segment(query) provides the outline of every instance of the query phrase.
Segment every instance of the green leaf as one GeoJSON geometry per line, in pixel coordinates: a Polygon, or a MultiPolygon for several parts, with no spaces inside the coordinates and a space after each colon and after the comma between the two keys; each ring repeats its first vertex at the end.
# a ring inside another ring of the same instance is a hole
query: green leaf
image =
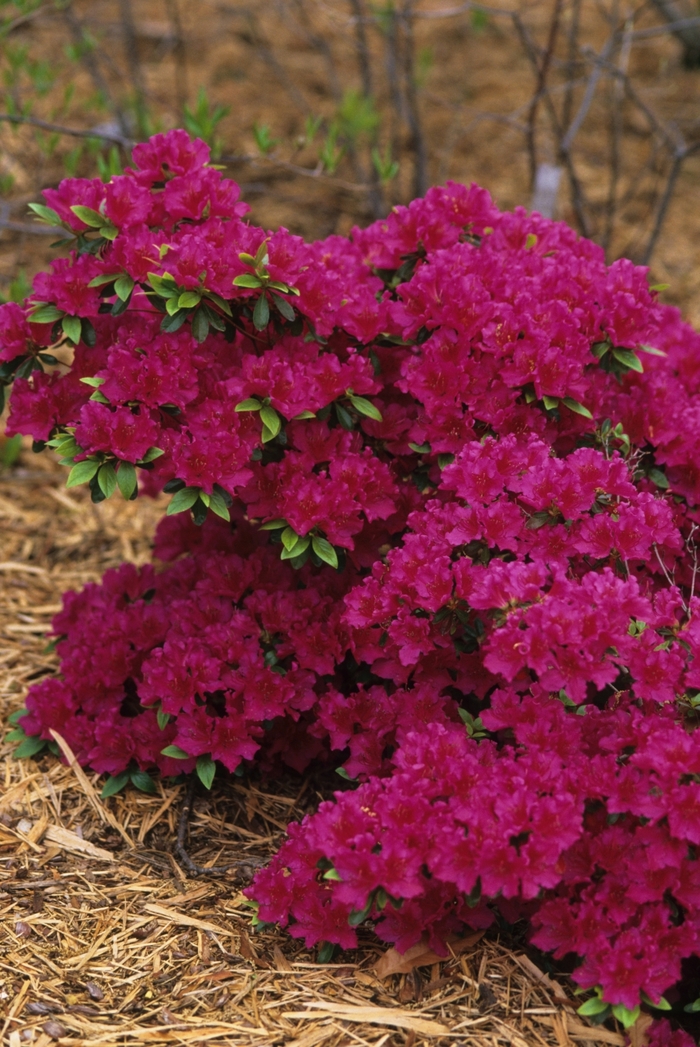
{"type": "Polygon", "coordinates": [[[65,315],[62,320],[62,328],[64,332],[76,346],[80,342],[81,336],[81,322],[79,317],[65,315]]]}
{"type": "Polygon", "coordinates": [[[166,511],[166,515],[173,515],[185,511],[193,506],[200,496],[200,489],[196,487],[185,487],[176,493],[173,497],[166,511]]]}
{"type": "Polygon", "coordinates": [[[611,1006],[599,997],[596,996],[591,998],[581,1005],[577,1010],[578,1014],[589,1017],[601,1014],[611,1006]]]}
{"type": "Polygon", "coordinates": [[[89,399],[93,401],[105,404],[109,404],[110,402],[108,398],[99,390],[95,390],[89,399]]]}
{"type": "Polygon", "coordinates": [[[649,470],[648,475],[649,479],[658,487],[663,490],[667,490],[669,487],[669,481],[665,474],[657,467],[653,467],[649,470]]]}
{"type": "Polygon", "coordinates": [[[183,308],[193,308],[199,305],[201,301],[201,293],[196,291],[188,290],[180,294],[177,300],[178,307],[183,308]]]}
{"type": "Polygon", "coordinates": [[[136,788],[145,793],[153,795],[157,794],[158,790],[156,784],[148,773],[142,770],[135,770],[130,773],[130,781],[136,788]]]}
{"type": "Polygon", "coordinates": [[[662,357],[667,357],[668,354],[664,351],[655,348],[646,344],[638,346],[638,350],[644,352],[648,354],[657,356],[662,357]]]}
{"type": "Polygon", "coordinates": [[[27,207],[32,211],[39,221],[43,222],[52,226],[62,226],[63,222],[58,214],[54,209],[38,203],[29,203],[27,207]]]}
{"type": "Polygon", "coordinates": [[[567,408],[573,412],[589,419],[593,419],[593,416],[589,409],[579,402],[569,397],[564,397],[562,401],[567,408]]]}
{"type": "Polygon", "coordinates": [[[684,1007],[684,1011],[688,1013],[696,1013],[700,1012],[700,997],[684,1007]]]}
{"type": "Polygon", "coordinates": [[[209,334],[210,322],[206,312],[204,308],[199,308],[194,314],[192,318],[191,327],[192,335],[199,344],[203,343],[209,334]]]}
{"type": "Polygon", "coordinates": [[[223,332],[226,330],[226,323],[219,313],[214,309],[212,305],[207,302],[203,302],[200,310],[206,317],[211,328],[212,326],[216,331],[223,332]]]}
{"type": "Polygon", "coordinates": [[[209,299],[223,311],[228,317],[232,316],[231,308],[228,302],[221,296],[211,291],[205,291],[204,296],[209,299]]]}
{"type": "Polygon", "coordinates": [[[267,265],[269,261],[268,250],[267,243],[268,245],[268,238],[265,238],[258,247],[253,262],[256,267],[263,265],[267,265]]]}
{"type": "Polygon", "coordinates": [[[324,880],[339,882],[342,882],[339,874],[336,869],[332,867],[325,872],[322,878],[324,880]]]}
{"type": "Polygon", "coordinates": [[[106,221],[105,217],[97,211],[91,208],[81,205],[74,205],[69,208],[83,223],[93,228],[100,228],[105,225],[106,221]]]}
{"type": "Polygon", "coordinates": [[[316,417],[316,413],[309,410],[303,410],[293,417],[293,421],[312,419],[316,417]]]}
{"type": "Polygon", "coordinates": [[[263,425],[261,435],[261,439],[263,443],[267,443],[273,440],[276,434],[271,430],[267,426],[263,425]]]}
{"type": "Polygon", "coordinates": [[[312,540],[312,547],[313,551],[319,559],[336,569],[338,568],[338,559],[336,551],[331,544],[326,539],[319,536],[314,536],[312,540]]]}
{"type": "Polygon", "coordinates": [[[80,379],[80,382],[89,386],[97,389],[107,380],[99,377],[84,377],[80,379]]]}
{"type": "Polygon", "coordinates": [[[383,420],[382,415],[378,409],[367,399],[363,397],[348,393],[348,397],[352,405],[358,413],[379,422],[383,420]]]}
{"type": "Polygon", "coordinates": [[[277,530],[288,526],[285,519],[278,518],[267,522],[261,525],[260,526],[260,530],[267,531],[277,530]]]}
{"type": "Polygon", "coordinates": [[[441,471],[454,461],[454,454],[448,453],[442,453],[438,455],[438,466],[441,471]]]}
{"type": "Polygon", "coordinates": [[[282,532],[281,539],[282,543],[287,550],[291,549],[299,542],[300,536],[289,526],[282,532]]]}
{"type": "Polygon", "coordinates": [[[668,1011],[672,1009],[671,1005],[663,996],[659,998],[658,1002],[653,1002],[649,996],[645,993],[643,991],[641,995],[643,1001],[650,1006],[656,1009],[668,1011]]]}
{"type": "Polygon", "coordinates": [[[526,525],[526,529],[537,530],[551,522],[552,518],[549,513],[545,511],[541,511],[532,514],[527,521],[526,525]]]}
{"type": "Polygon", "coordinates": [[[253,313],[253,323],[257,330],[261,331],[265,329],[269,322],[270,315],[269,302],[264,292],[259,297],[256,302],[253,313]]]}
{"type": "Polygon", "coordinates": [[[198,777],[206,789],[210,790],[216,773],[216,764],[210,755],[202,755],[197,758],[196,769],[198,777]]]}
{"type": "Polygon", "coordinates": [[[352,910],[348,918],[349,926],[356,927],[362,924],[367,917],[372,907],[374,899],[374,892],[372,892],[369,897],[366,904],[362,910],[352,910]]]}
{"type": "Polygon", "coordinates": [[[260,410],[260,416],[264,425],[271,433],[271,439],[279,434],[281,427],[281,420],[275,409],[268,405],[263,405],[260,410]]]}
{"type": "Polygon", "coordinates": [[[281,315],[290,322],[294,321],[296,315],[293,306],[288,301],[273,293],[271,296],[273,301],[281,315]]]}
{"type": "Polygon", "coordinates": [[[266,286],[272,290],[277,291],[284,293],[294,293],[298,294],[299,292],[289,287],[287,284],[275,281],[269,281],[266,286]]]}
{"type": "Polygon", "coordinates": [[[148,282],[153,289],[159,295],[166,298],[177,297],[179,293],[174,279],[170,273],[163,276],[153,273],[148,273],[147,278],[148,282]]]}
{"type": "Polygon", "coordinates": [[[112,241],[116,239],[120,231],[110,222],[110,223],[103,225],[99,230],[101,236],[108,241],[112,241]]]}
{"type": "Polygon", "coordinates": [[[109,776],[100,794],[103,799],[114,795],[120,792],[125,786],[129,780],[130,775],[130,771],[125,771],[115,776],[109,776]]]}
{"type": "Polygon", "coordinates": [[[160,326],[160,330],[165,333],[174,333],[182,327],[188,315],[186,311],[179,310],[172,315],[166,315],[163,319],[160,326]]]}
{"type": "Polygon", "coordinates": [[[192,757],[179,747],[172,744],[161,750],[161,755],[176,759],[189,759],[192,757]]]}
{"type": "Polygon", "coordinates": [[[100,468],[97,474],[97,480],[100,489],[106,498],[111,497],[117,486],[117,475],[112,463],[105,463],[100,468]]]}
{"type": "Polygon", "coordinates": [[[170,720],[170,715],[164,712],[161,707],[158,707],[157,712],[157,723],[160,730],[164,730],[170,720]]]}
{"type": "Polygon", "coordinates": [[[23,759],[31,757],[38,754],[46,748],[46,741],[36,736],[25,738],[16,749],[13,756],[18,759],[23,759]]]}
{"type": "Polygon", "coordinates": [[[263,286],[262,282],[256,275],[245,273],[239,275],[234,278],[233,283],[235,286],[252,289],[257,289],[263,286]]]}
{"type": "Polygon", "coordinates": [[[40,303],[29,313],[29,321],[32,323],[53,323],[62,318],[65,314],[54,305],[45,303],[40,303]]]}
{"type": "Polygon", "coordinates": [[[356,782],[358,779],[351,777],[347,771],[344,767],[338,767],[334,772],[344,779],[350,782],[356,782]]]}
{"type": "Polygon", "coordinates": [[[7,718],[10,724],[15,725],[19,722],[19,720],[28,715],[28,711],[25,706],[19,709],[12,712],[7,718]]]}
{"type": "Polygon", "coordinates": [[[628,349],[615,347],[612,350],[613,357],[627,369],[635,371],[642,374],[644,370],[642,363],[634,352],[628,349]]]}
{"type": "Polygon", "coordinates": [[[166,452],[161,449],[152,445],[146,452],[140,461],[140,463],[148,463],[155,460],[160,457],[166,452]]]}
{"type": "Polygon", "coordinates": [[[70,488],[87,483],[95,476],[100,466],[99,462],[89,459],[77,463],[71,470],[66,481],[66,487],[70,488]]]}
{"type": "Polygon", "coordinates": [[[123,497],[127,500],[131,499],[137,487],[137,475],[134,465],[129,462],[123,461],[119,463],[116,473],[116,478],[119,489],[123,497]]]}
{"type": "Polygon", "coordinates": [[[537,235],[533,233],[529,233],[526,238],[525,249],[530,251],[537,244],[538,240],[537,235]]]}
{"type": "Polygon", "coordinates": [[[218,492],[214,492],[208,497],[210,498],[209,507],[217,516],[228,522],[230,521],[230,515],[229,510],[222,496],[218,492]]]}
{"type": "Polygon", "coordinates": [[[544,406],[547,410],[553,410],[557,408],[559,403],[559,398],[543,395],[542,399],[544,406]]]}
{"type": "Polygon", "coordinates": [[[123,273],[115,282],[114,288],[117,296],[121,301],[127,301],[132,293],[134,286],[134,280],[129,274],[123,273]]]}
{"type": "Polygon", "coordinates": [[[285,547],[280,556],[281,560],[294,560],[304,554],[309,547],[311,541],[309,537],[306,536],[299,538],[295,544],[289,548],[285,547]]]}
{"type": "Polygon", "coordinates": [[[615,1018],[622,1024],[625,1029],[631,1028],[636,1022],[640,1014],[640,1007],[638,1006],[631,1010],[620,1004],[612,1005],[612,1011],[615,1018]]]}
{"type": "Polygon", "coordinates": [[[592,345],[591,350],[594,356],[601,360],[604,357],[612,347],[610,341],[606,339],[592,345]]]}
{"type": "Polygon", "coordinates": [[[429,454],[431,450],[431,447],[429,443],[426,442],[420,445],[413,443],[409,443],[409,447],[416,453],[421,454],[429,454]]]}
{"type": "Polygon", "coordinates": [[[333,958],[336,946],[333,943],[326,941],[319,943],[317,958],[317,962],[320,964],[330,963],[333,958]]]}
{"type": "Polygon", "coordinates": [[[166,313],[171,317],[179,313],[179,308],[178,301],[176,297],[169,297],[165,302],[166,313]]]}
{"type": "Polygon", "coordinates": [[[97,276],[90,281],[87,286],[90,288],[100,287],[115,281],[121,279],[124,274],[116,273],[110,274],[102,274],[97,276]]]}
{"type": "Polygon", "coordinates": [[[21,727],[17,727],[9,732],[4,739],[5,743],[12,743],[24,741],[27,736],[25,732],[21,727]]]}
{"type": "Polygon", "coordinates": [[[255,398],[248,398],[236,405],[235,410],[236,413],[252,411],[259,411],[263,404],[255,398]]]}
{"type": "Polygon", "coordinates": [[[334,407],[338,421],[342,427],[348,431],[351,431],[354,427],[354,423],[352,418],[348,411],[339,403],[335,401],[334,407]]]}

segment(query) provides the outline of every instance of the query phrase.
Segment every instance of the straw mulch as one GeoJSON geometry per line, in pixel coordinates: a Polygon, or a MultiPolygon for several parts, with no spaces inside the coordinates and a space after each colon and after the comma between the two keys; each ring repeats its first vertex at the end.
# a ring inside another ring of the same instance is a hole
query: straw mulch
{"type": "MultiPolygon", "coordinates": [[[[0,1042],[13,1047],[29,1044],[199,1044],[399,1047],[511,1044],[520,1047],[626,1043],[619,1031],[590,1027],[577,1014],[571,984],[548,977],[521,951],[512,951],[494,935],[453,943],[453,956],[444,963],[426,951],[403,965],[406,970],[380,979],[374,969],[384,950],[368,932],[360,949],[324,966],[282,931],[253,934],[237,874],[193,879],[178,862],[174,847],[185,788],[159,784],[157,797],[131,791],[102,802],[97,778],[51,756],[16,762],[5,745],[0,792],[0,1042]]],[[[25,450],[18,468],[0,475],[0,717],[20,706],[29,684],[56,669],[56,657],[46,650],[46,632],[63,590],[82,585],[124,559],[142,563],[149,558],[150,534],[163,506],[153,502],[89,504],[83,491],[64,491],[65,471],[25,450]]],[[[318,782],[293,778],[279,783],[216,783],[211,796],[197,796],[190,826],[189,851],[199,863],[218,864],[245,857],[263,859],[280,845],[286,823],[318,803],[318,782]]]]}

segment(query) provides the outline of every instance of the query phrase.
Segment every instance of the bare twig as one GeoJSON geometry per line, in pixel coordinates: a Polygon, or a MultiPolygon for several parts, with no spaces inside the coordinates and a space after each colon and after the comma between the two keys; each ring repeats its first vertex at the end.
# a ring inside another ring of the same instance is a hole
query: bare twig
{"type": "Polygon", "coordinates": [[[651,258],[663,225],[676,185],[684,161],[688,154],[688,150],[676,153],[673,159],[663,194],[659,202],[652,230],[642,257],[642,264],[648,264],[651,258]]]}
{"type": "Polygon", "coordinates": [[[187,872],[194,876],[217,876],[224,875],[232,869],[240,870],[241,878],[252,879],[256,869],[261,867],[264,863],[262,859],[251,858],[238,860],[225,865],[213,866],[201,866],[193,861],[186,849],[186,842],[197,782],[196,775],[191,775],[179,819],[176,843],[176,852],[187,872]]]}
{"type": "Polygon", "coordinates": [[[546,48],[541,62],[538,68],[536,87],[532,99],[528,116],[526,142],[530,167],[530,188],[534,191],[537,168],[536,133],[536,120],[539,103],[543,95],[559,29],[563,0],[554,0],[554,10],[550,25],[546,48]]]}
{"type": "MultiPolygon", "coordinates": [[[[581,233],[589,238],[591,234],[586,212],[586,203],[582,186],[571,155],[568,151],[561,158],[568,175],[571,192],[572,203],[581,233]]],[[[517,12],[512,14],[512,22],[521,41],[524,50],[536,73],[539,74],[540,66],[538,51],[527,28],[517,12]]],[[[555,141],[561,142],[563,135],[563,131],[550,92],[545,90],[543,97],[548,113],[555,141]]]]}
{"type": "MultiPolygon", "coordinates": [[[[617,197],[621,165],[621,145],[623,128],[622,121],[622,110],[624,99],[624,83],[621,77],[611,79],[610,91],[610,173],[606,206],[606,218],[602,241],[603,248],[607,252],[611,243],[616,215],[617,197]]],[[[632,22],[631,18],[626,21],[622,45],[618,65],[621,73],[626,76],[631,48],[631,40],[632,22]]]]}
{"type": "Polygon", "coordinates": [[[77,46],[82,61],[91,77],[98,92],[108,103],[118,122],[124,138],[128,138],[131,129],[126,115],[115,99],[97,61],[92,48],[88,43],[86,47],[86,38],[83,26],[69,4],[63,11],[63,16],[77,46]]]}
{"type": "Polygon", "coordinates": [[[312,169],[303,167],[275,157],[251,154],[241,154],[237,155],[225,155],[220,158],[220,163],[233,165],[245,163],[255,166],[262,166],[266,164],[305,177],[313,179],[336,188],[355,193],[366,193],[371,186],[367,184],[351,182],[323,174],[322,168],[317,167],[312,169]]]}
{"type": "Polygon", "coordinates": [[[568,33],[567,84],[562,113],[562,126],[567,129],[570,124],[573,110],[575,77],[577,67],[579,60],[579,47],[578,40],[580,28],[581,0],[573,0],[568,33]]]}
{"type": "Polygon", "coordinates": [[[140,132],[145,131],[146,113],[146,92],[138,49],[137,33],[131,4],[131,0],[119,0],[125,58],[134,91],[134,103],[140,132]]]}
{"type": "Polygon", "coordinates": [[[273,72],[279,82],[287,91],[289,98],[293,100],[299,110],[306,115],[313,115],[313,109],[302,92],[298,88],[276,56],[265,37],[256,18],[250,10],[245,10],[245,14],[249,32],[256,50],[262,59],[273,72]]]}
{"type": "Polygon", "coordinates": [[[411,135],[411,145],[414,155],[414,184],[413,195],[417,197],[425,195],[428,187],[427,162],[427,151],[418,102],[415,74],[415,48],[413,28],[414,4],[415,0],[404,0],[399,16],[403,38],[403,66],[407,121],[411,135]]]}
{"type": "Polygon", "coordinates": [[[178,111],[182,114],[188,98],[188,82],[187,53],[179,7],[178,0],[165,0],[166,11],[170,22],[175,43],[174,47],[175,65],[175,89],[178,111]]]}
{"type": "Polygon", "coordinates": [[[354,13],[355,31],[355,44],[364,95],[368,98],[373,97],[374,93],[370,55],[366,32],[366,19],[363,0],[350,0],[351,7],[354,13]]]}
{"type": "Polygon", "coordinates": [[[50,9],[50,5],[44,5],[33,10],[20,15],[4,26],[0,26],[0,38],[4,38],[18,28],[39,17],[50,9]]]}
{"type": "Polygon", "coordinates": [[[683,61],[686,68],[697,68],[700,64],[700,26],[697,21],[677,17],[683,15],[682,6],[678,0],[652,0],[654,5],[670,26],[674,25],[677,27],[671,30],[683,47],[683,61]],[[677,24],[681,21],[687,23],[681,27],[677,24]]]}
{"type": "Polygon", "coordinates": [[[133,139],[120,135],[114,134],[100,130],[86,130],[67,127],[30,116],[20,116],[12,114],[0,113],[0,122],[5,122],[20,125],[26,124],[50,132],[73,137],[95,139],[99,139],[116,143],[126,148],[130,148],[135,144],[133,139]]]}
{"type": "Polygon", "coordinates": [[[590,75],[585,93],[580,105],[560,144],[560,152],[564,155],[569,154],[575,138],[579,131],[587,115],[594,98],[598,83],[602,74],[604,66],[608,61],[610,55],[615,45],[616,36],[614,32],[607,40],[600,53],[600,57],[596,56],[594,67],[590,75]]]}

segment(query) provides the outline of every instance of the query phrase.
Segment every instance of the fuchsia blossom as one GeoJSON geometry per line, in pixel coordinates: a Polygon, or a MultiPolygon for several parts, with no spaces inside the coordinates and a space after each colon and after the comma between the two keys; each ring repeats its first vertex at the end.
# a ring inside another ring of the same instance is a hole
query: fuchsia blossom
{"type": "MultiPolygon", "coordinates": [[[[310,244],[282,229],[270,234],[249,224],[235,185],[210,166],[207,145],[175,130],[135,147],[133,168],[109,183],[69,178],[45,196],[64,224],[97,246],[60,260],[35,280],[31,301],[52,304],[70,320],[30,323],[27,307],[0,306],[2,381],[20,369],[12,395],[9,431],[62,442],[101,500],[98,471],[124,479],[137,461],[144,492],[172,491],[194,511],[165,517],[155,538],[162,571],[126,565],[65,599],[54,625],[62,675],[31,686],[21,724],[28,735],[63,734],[84,766],[113,775],[134,769],[189,773],[202,758],[241,774],[255,762],[268,774],[283,764],[301,773],[312,761],[341,768],[350,783],[299,825],[249,890],[263,920],[279,922],[311,946],[324,941],[352,948],[358,920],[371,919],[379,936],[405,950],[426,934],[443,954],[447,935],[503,918],[528,920],[537,947],[575,960],[574,979],[631,1011],[643,996],[655,1002],[680,981],[683,959],[700,955],[700,669],[700,607],[696,531],[700,516],[700,338],[648,290],[645,270],[623,260],[607,267],[601,250],[563,225],[524,212],[499,213],[484,190],[447,183],[366,229],[310,244]],[[111,224],[112,241],[76,218],[74,205],[98,210],[111,224]],[[41,361],[68,330],[73,362],[41,361]],[[72,348],[71,317],[92,321],[72,348]]],[[[650,1042],[687,1047],[683,1034],[659,1021],[650,1042]]]]}

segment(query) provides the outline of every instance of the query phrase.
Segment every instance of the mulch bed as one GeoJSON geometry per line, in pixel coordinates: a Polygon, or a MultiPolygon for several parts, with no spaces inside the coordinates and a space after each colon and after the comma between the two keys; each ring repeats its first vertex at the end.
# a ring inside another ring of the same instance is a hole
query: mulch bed
{"type": "MultiPolygon", "coordinates": [[[[403,963],[404,971],[386,975],[397,958],[366,933],[359,948],[323,965],[287,933],[273,929],[254,935],[238,869],[214,878],[189,876],[175,845],[187,786],[158,784],[158,796],[129,791],[101,801],[99,778],[51,755],[18,762],[8,744],[0,749],[0,1016],[0,1042],[8,1045],[169,1043],[250,1045],[403,1047],[511,1044],[520,1047],[626,1043],[620,1032],[591,1027],[575,1013],[578,1002],[566,980],[548,976],[522,951],[491,933],[454,942],[446,962],[419,948],[403,963]]],[[[23,451],[19,466],[0,475],[0,718],[20,707],[28,686],[58,666],[45,636],[64,590],[81,586],[122,561],[147,562],[153,528],[164,507],[157,501],[89,503],[83,490],[65,492],[65,472],[46,458],[23,451]]],[[[194,798],[187,848],[195,862],[209,866],[264,859],[280,846],[286,824],[313,808],[330,787],[327,779],[291,777],[278,782],[217,780],[211,794],[194,798]]]]}

